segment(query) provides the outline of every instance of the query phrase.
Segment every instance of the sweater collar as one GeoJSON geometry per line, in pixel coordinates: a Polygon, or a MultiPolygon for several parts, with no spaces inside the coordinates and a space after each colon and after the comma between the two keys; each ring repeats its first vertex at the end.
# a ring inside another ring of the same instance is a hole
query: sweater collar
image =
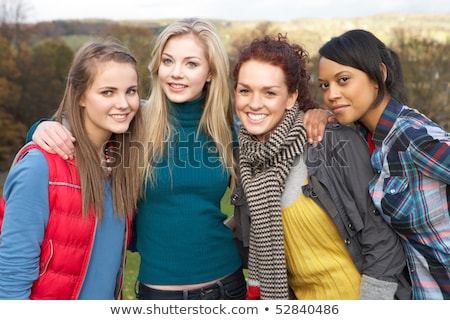
{"type": "Polygon", "coordinates": [[[204,91],[200,97],[191,101],[180,103],[169,101],[170,107],[169,113],[172,118],[182,125],[193,124],[198,124],[203,112],[203,107],[206,94],[204,91]]]}

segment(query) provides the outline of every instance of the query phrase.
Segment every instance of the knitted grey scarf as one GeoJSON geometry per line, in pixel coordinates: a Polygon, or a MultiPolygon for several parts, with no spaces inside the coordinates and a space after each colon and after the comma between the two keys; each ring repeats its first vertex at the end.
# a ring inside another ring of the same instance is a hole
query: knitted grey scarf
{"type": "Polygon", "coordinates": [[[249,134],[247,130],[242,127],[239,134],[240,152],[240,167],[242,182],[248,202],[251,220],[249,258],[249,283],[260,285],[261,299],[288,299],[288,290],[287,273],[284,249],[284,239],[281,215],[281,196],[285,185],[285,181],[294,160],[299,154],[303,153],[304,145],[307,141],[306,132],[302,122],[303,114],[296,104],[292,109],[287,111],[283,120],[271,135],[268,141],[264,142],[257,141],[255,137],[249,134]]]}

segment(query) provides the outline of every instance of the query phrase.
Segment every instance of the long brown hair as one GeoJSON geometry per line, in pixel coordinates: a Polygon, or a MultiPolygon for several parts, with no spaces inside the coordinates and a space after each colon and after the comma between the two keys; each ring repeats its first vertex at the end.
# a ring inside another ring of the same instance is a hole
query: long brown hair
{"type": "MultiPolygon", "coordinates": [[[[111,61],[130,64],[137,70],[136,61],[126,48],[111,40],[89,42],[78,50],[75,56],[69,72],[64,95],[55,116],[57,121],[66,123],[76,140],[75,151],[77,166],[80,177],[83,202],[83,214],[87,215],[90,208],[94,209],[96,216],[101,220],[104,215],[104,202],[105,198],[104,185],[107,175],[100,163],[98,152],[86,133],[80,101],[85,93],[92,84],[99,64],[111,61]]],[[[142,183],[142,175],[138,165],[140,148],[131,147],[143,128],[142,112],[140,107],[134,118],[131,122],[128,131],[122,134],[113,134],[109,143],[105,148],[109,148],[114,161],[111,174],[113,207],[115,214],[122,217],[133,212],[140,196],[142,183]]]]}

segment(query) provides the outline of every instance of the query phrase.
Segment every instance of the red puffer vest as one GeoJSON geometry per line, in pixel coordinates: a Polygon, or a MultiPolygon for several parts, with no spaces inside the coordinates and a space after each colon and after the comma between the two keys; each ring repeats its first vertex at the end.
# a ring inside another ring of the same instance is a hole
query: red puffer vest
{"type": "MultiPolygon", "coordinates": [[[[57,300],[72,300],[78,298],[87,270],[94,241],[97,221],[92,210],[87,219],[82,217],[82,202],[80,182],[75,160],[71,161],[64,160],[58,155],[48,153],[33,144],[27,144],[19,153],[15,161],[19,161],[31,148],[37,148],[45,154],[49,169],[49,195],[50,215],[41,246],[39,278],[33,284],[31,291],[30,299],[42,300],[46,299],[57,300]]],[[[123,271],[121,273],[116,286],[116,298],[120,297],[123,278],[123,271]]],[[[124,248],[124,264],[125,258],[126,246],[129,240],[128,232],[132,220],[128,218],[124,248]]],[[[2,196],[0,203],[0,231],[4,213],[4,200],[2,196]]]]}

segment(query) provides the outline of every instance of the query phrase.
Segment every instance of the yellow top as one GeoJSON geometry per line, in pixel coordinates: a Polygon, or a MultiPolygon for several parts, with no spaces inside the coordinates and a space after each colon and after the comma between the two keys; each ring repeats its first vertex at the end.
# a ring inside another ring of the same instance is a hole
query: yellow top
{"type": "Polygon", "coordinates": [[[302,195],[289,206],[282,209],[286,260],[288,272],[288,279],[289,285],[294,292],[297,299],[308,300],[345,300],[358,299],[361,277],[350,256],[339,232],[332,220],[312,199],[302,195]]]}

